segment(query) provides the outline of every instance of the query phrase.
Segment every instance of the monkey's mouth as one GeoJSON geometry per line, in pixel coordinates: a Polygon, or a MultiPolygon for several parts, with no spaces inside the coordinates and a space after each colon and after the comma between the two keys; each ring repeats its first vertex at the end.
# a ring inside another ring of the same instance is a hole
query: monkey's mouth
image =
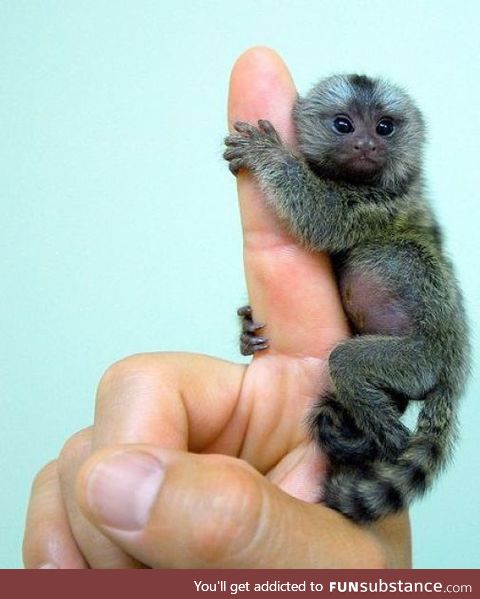
{"type": "Polygon", "coordinates": [[[376,180],[381,174],[384,165],[384,161],[377,158],[373,159],[366,156],[349,156],[349,158],[340,165],[340,171],[343,172],[341,176],[352,182],[362,183],[370,183],[376,180]]]}
{"type": "Polygon", "coordinates": [[[378,158],[368,154],[360,154],[356,156],[352,156],[350,160],[354,163],[372,165],[378,165],[380,161],[378,158]]]}
{"type": "Polygon", "coordinates": [[[375,172],[381,169],[384,163],[385,162],[377,157],[374,158],[370,156],[366,155],[361,155],[359,156],[355,156],[350,158],[348,162],[348,167],[353,170],[363,172],[369,172],[367,173],[375,172]]]}

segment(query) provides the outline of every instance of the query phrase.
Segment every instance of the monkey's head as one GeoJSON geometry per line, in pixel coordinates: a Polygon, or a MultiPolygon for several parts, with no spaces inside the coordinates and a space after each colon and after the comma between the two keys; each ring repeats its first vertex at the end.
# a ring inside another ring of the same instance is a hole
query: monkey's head
{"type": "Polygon", "coordinates": [[[316,172],[321,176],[356,183],[379,186],[394,192],[399,190],[419,173],[425,134],[423,120],[420,112],[408,94],[398,87],[382,80],[356,75],[337,75],[322,80],[304,97],[297,100],[293,113],[299,148],[316,172]]]}

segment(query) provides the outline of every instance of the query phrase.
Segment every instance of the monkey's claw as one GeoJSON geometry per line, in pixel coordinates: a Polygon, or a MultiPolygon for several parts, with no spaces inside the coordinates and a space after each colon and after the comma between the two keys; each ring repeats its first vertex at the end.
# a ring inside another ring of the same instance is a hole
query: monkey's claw
{"type": "Polygon", "coordinates": [[[240,336],[240,348],[241,354],[245,356],[252,355],[258,351],[268,349],[269,345],[268,339],[264,337],[257,337],[254,333],[243,332],[240,336]]]}
{"type": "Polygon", "coordinates": [[[237,309],[237,315],[241,317],[246,317],[251,318],[252,316],[252,310],[250,305],[246,305],[237,309]]]}
{"type": "Polygon", "coordinates": [[[243,356],[252,355],[257,352],[269,348],[269,342],[268,338],[261,336],[257,336],[256,332],[266,326],[262,323],[258,323],[253,320],[251,307],[249,305],[241,307],[237,310],[237,314],[242,318],[242,332],[240,336],[240,350],[243,356]]]}

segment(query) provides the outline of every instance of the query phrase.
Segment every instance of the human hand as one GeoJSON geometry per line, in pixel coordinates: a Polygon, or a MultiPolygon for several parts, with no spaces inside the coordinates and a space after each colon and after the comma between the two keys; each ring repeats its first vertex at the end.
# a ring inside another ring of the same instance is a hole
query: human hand
{"type": "MultiPolygon", "coordinates": [[[[334,345],[349,334],[328,259],[302,250],[283,230],[265,204],[251,175],[243,172],[237,177],[244,237],[244,259],[250,301],[257,321],[267,322],[265,334],[270,340],[270,348],[256,355],[248,366],[190,354],[152,354],[129,357],[109,368],[99,385],[94,426],[69,439],[59,457],[40,472],[35,482],[30,503],[24,542],[24,557],[27,568],[50,564],[63,568],[102,568],[121,567],[314,568],[409,567],[409,523],[406,514],[396,515],[365,529],[318,503],[326,463],[306,435],[304,420],[310,406],[327,383],[327,356],[334,345]]],[[[255,122],[260,118],[270,119],[286,141],[294,142],[290,114],[296,92],[287,69],[277,55],[266,49],[252,49],[240,57],[232,71],[228,119],[255,122]]]]}

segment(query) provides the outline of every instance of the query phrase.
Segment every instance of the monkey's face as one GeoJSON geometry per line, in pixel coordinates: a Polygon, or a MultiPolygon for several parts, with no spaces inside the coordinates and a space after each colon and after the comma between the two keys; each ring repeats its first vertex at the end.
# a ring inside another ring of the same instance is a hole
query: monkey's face
{"type": "Polygon", "coordinates": [[[419,172],[424,134],[423,122],[420,113],[408,95],[399,88],[385,82],[361,76],[352,75],[331,77],[321,82],[304,98],[298,100],[294,110],[294,117],[300,149],[313,168],[321,176],[357,183],[371,184],[395,190],[419,172]]]}
{"type": "Polygon", "coordinates": [[[348,112],[334,115],[327,119],[324,126],[330,125],[332,133],[330,142],[331,150],[328,155],[331,167],[338,175],[342,175],[348,179],[356,181],[367,181],[377,178],[382,172],[387,162],[389,146],[387,140],[395,134],[395,122],[392,117],[379,114],[371,115],[351,106],[348,112]]]}

